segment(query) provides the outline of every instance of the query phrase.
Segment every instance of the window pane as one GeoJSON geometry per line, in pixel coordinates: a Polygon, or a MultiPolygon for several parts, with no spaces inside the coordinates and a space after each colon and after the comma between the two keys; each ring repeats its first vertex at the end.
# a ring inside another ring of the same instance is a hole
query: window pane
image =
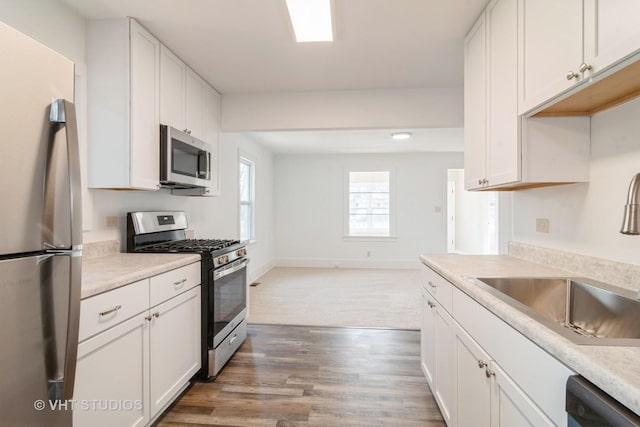
{"type": "Polygon", "coordinates": [[[349,235],[389,236],[390,231],[390,171],[377,171],[375,172],[349,172],[349,235]]]}
{"type": "Polygon", "coordinates": [[[240,209],[240,240],[247,240],[251,239],[251,206],[249,205],[241,204],[240,209]]]}
{"type": "Polygon", "coordinates": [[[242,161],[240,163],[240,172],[239,170],[240,178],[240,201],[250,201],[251,193],[251,169],[250,165],[242,161]]]}

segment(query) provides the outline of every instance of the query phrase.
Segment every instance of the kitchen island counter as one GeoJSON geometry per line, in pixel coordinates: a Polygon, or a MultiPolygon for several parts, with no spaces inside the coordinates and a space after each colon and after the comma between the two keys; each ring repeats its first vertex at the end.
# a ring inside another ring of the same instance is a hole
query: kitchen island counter
{"type": "Polygon", "coordinates": [[[421,255],[420,260],[487,309],[571,369],[584,377],[640,416],[640,347],[578,345],[574,344],[473,283],[464,277],[518,276],[523,277],[577,277],[574,273],[510,256],[472,255],[446,254],[448,255],[421,255]]]}

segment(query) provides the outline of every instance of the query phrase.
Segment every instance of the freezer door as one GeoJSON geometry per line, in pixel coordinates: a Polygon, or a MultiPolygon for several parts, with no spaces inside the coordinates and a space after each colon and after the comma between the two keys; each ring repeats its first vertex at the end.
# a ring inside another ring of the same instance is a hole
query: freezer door
{"type": "Polygon", "coordinates": [[[60,124],[50,122],[51,104],[54,99],[74,100],[74,65],[71,61],[4,24],[0,22],[0,52],[4,60],[0,72],[0,180],[0,199],[5,203],[0,212],[0,255],[39,251],[49,246],[71,248],[71,193],[68,176],[68,156],[65,131],[58,132],[60,124]],[[55,214],[45,225],[45,190],[49,192],[55,214]],[[51,178],[45,187],[45,175],[51,178]]]}
{"type": "Polygon", "coordinates": [[[0,411],[2,425],[29,426],[70,426],[77,345],[79,314],[80,284],[79,278],[81,257],[54,255],[42,255],[0,261],[0,371],[0,411]]]}

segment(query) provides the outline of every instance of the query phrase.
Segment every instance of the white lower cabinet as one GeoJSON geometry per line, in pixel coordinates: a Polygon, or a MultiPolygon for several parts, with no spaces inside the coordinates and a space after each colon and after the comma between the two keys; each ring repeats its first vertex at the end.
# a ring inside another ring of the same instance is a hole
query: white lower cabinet
{"type": "Polygon", "coordinates": [[[421,330],[421,366],[444,419],[448,425],[453,425],[456,410],[455,385],[454,332],[453,327],[454,323],[452,318],[434,296],[425,289],[423,291],[423,324],[421,330]]]}
{"type": "MultiPolygon", "coordinates": [[[[447,311],[427,290],[427,284],[423,284],[423,321],[421,339],[422,366],[437,403],[448,426],[468,427],[567,426],[566,413],[564,409],[566,380],[573,372],[539,347],[456,288],[451,289],[452,298],[451,311],[447,311]]],[[[436,284],[439,289],[443,288],[443,277],[439,276],[441,282],[436,284]]],[[[427,269],[430,278],[436,273],[427,269]]]]}
{"type": "Polygon", "coordinates": [[[79,344],[78,349],[76,375],[74,394],[75,405],[73,413],[73,426],[78,427],[144,426],[149,422],[148,390],[146,384],[148,377],[147,362],[149,354],[149,325],[144,312],[98,335],[79,344]],[[118,411],[114,405],[127,406],[118,411]]]}
{"type": "Polygon", "coordinates": [[[152,318],[150,332],[150,385],[151,413],[158,413],[171,403],[176,394],[181,392],[190,379],[201,367],[200,350],[201,325],[200,306],[200,288],[199,286],[150,310],[152,318]]]}
{"type": "Polygon", "coordinates": [[[77,427],[116,426],[146,426],[155,420],[187,386],[191,377],[201,368],[201,297],[200,276],[191,274],[195,269],[199,270],[200,263],[196,263],[86,299],[81,302],[81,330],[90,331],[79,344],[74,395],[73,425],[77,427]],[[133,306],[140,307],[138,312],[130,314],[114,324],[112,320],[122,315],[133,306]],[[156,299],[157,295],[164,295],[164,299],[149,308],[150,294],[156,299]],[[181,286],[175,287],[175,277],[183,277],[187,279],[177,281],[181,286]],[[130,295],[139,295],[137,301],[131,301],[130,295]],[[174,294],[168,293],[165,289],[176,289],[174,294]]]}

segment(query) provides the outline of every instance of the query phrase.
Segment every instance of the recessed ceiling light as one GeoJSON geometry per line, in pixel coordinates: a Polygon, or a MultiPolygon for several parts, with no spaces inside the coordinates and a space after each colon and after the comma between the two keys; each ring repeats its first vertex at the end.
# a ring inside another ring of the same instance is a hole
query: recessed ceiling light
{"type": "Polygon", "coordinates": [[[411,138],[412,137],[412,133],[410,132],[396,132],[391,134],[392,139],[397,140],[406,140],[411,138]]]}
{"type": "Polygon", "coordinates": [[[331,6],[331,0],[286,0],[287,5],[290,17],[296,37],[297,42],[308,42],[333,41],[333,36],[331,6]]]}

